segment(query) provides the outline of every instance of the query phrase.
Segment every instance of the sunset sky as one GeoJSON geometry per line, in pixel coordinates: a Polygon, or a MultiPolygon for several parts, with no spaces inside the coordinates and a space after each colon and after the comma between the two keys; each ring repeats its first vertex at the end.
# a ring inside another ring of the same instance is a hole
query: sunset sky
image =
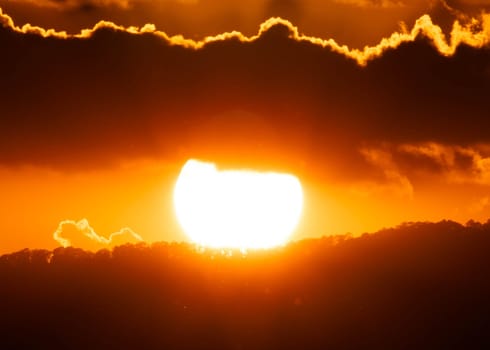
{"type": "Polygon", "coordinates": [[[176,221],[171,194],[182,166],[191,158],[215,162],[220,168],[241,168],[294,173],[301,181],[304,193],[303,217],[292,239],[347,233],[360,234],[409,221],[470,220],[485,221],[490,218],[490,23],[490,6],[486,0],[431,1],[413,0],[259,0],[241,1],[195,0],[0,0],[0,173],[1,213],[0,254],[24,248],[54,248],[61,244],[52,237],[55,232],[84,248],[99,248],[108,244],[83,236],[90,231],[108,238],[111,233],[121,232],[111,244],[138,241],[188,240],[176,221]]]}

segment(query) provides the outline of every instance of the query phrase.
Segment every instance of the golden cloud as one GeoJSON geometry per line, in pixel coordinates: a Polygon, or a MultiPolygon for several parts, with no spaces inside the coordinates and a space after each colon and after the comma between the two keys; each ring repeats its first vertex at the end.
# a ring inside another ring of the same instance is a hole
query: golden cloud
{"type": "Polygon", "coordinates": [[[390,36],[383,39],[375,46],[366,46],[362,50],[350,48],[346,45],[341,45],[333,39],[325,39],[301,34],[298,28],[289,21],[278,17],[270,18],[261,24],[258,34],[251,36],[246,36],[237,31],[227,32],[213,36],[208,36],[201,40],[195,40],[186,38],[181,35],[170,36],[164,32],[156,29],[155,25],[147,24],[141,27],[133,26],[126,27],[107,21],[100,21],[94,27],[82,30],[77,34],[69,34],[65,31],[59,31],[26,24],[21,27],[15,25],[13,19],[0,8],[0,24],[18,33],[38,35],[44,37],[50,37],[62,39],[87,39],[100,29],[107,29],[124,32],[135,35],[152,34],[164,40],[170,45],[175,45],[191,49],[201,49],[207,45],[216,42],[230,40],[237,40],[243,43],[248,43],[256,41],[265,33],[273,27],[278,25],[286,27],[289,31],[289,38],[301,42],[307,42],[336,52],[356,61],[359,65],[364,66],[371,60],[382,55],[388,50],[394,49],[404,43],[412,42],[421,36],[429,39],[441,55],[450,56],[454,54],[459,46],[463,44],[476,48],[480,48],[488,45],[490,41],[490,14],[483,14],[478,18],[473,18],[464,24],[458,21],[454,22],[448,41],[440,26],[433,23],[429,15],[421,16],[410,31],[405,29],[400,32],[395,32],[390,36]]]}
{"type": "Polygon", "coordinates": [[[142,237],[131,229],[126,227],[116,232],[110,234],[108,238],[98,234],[94,230],[90,225],[87,219],[81,219],[80,221],[66,220],[61,221],[53,234],[54,240],[64,247],[68,247],[71,246],[96,249],[106,248],[127,243],[135,243],[143,241],[142,237]]]}

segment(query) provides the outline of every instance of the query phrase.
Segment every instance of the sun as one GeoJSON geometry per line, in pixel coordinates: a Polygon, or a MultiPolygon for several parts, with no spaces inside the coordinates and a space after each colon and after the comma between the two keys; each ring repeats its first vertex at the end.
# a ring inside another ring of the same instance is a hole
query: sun
{"type": "Polygon", "coordinates": [[[289,174],[270,172],[260,172],[248,170],[218,170],[214,164],[190,159],[183,167],[178,178],[174,191],[174,204],[177,218],[184,231],[193,242],[215,248],[269,248],[286,243],[299,222],[303,205],[303,192],[301,184],[297,177],[289,174]]]}

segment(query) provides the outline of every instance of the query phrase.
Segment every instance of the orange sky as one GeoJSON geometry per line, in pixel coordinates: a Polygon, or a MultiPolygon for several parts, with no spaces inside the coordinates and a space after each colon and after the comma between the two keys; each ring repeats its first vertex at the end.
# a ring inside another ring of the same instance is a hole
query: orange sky
{"type": "MultiPolygon", "coordinates": [[[[0,4],[3,9],[0,47],[8,53],[0,62],[6,69],[0,94],[0,191],[2,198],[0,253],[25,248],[55,248],[53,233],[61,221],[86,219],[97,233],[107,236],[127,226],[147,241],[186,240],[175,219],[171,193],[181,167],[190,156],[216,162],[221,166],[252,168],[291,172],[299,177],[305,189],[305,212],[294,239],[328,234],[361,233],[409,221],[450,219],[462,222],[472,219],[486,221],[490,212],[490,141],[486,98],[490,86],[489,17],[479,15],[486,7],[470,1],[448,2],[413,2],[404,6],[378,1],[331,1],[315,8],[290,1],[287,8],[264,2],[239,3],[166,1],[150,11],[147,2],[93,2],[93,8],[85,9],[76,1],[34,3],[19,0],[0,4]],[[141,25],[152,21],[161,33],[148,26],[140,36],[109,23],[82,39],[26,28],[14,27],[26,23],[76,32],[93,25],[103,18],[122,25],[141,25]],[[241,30],[245,34],[207,39],[213,42],[196,50],[196,43],[167,37],[162,32],[196,38],[232,30],[241,30]],[[462,24],[453,31],[452,42],[424,17],[415,22],[426,11],[442,24],[458,19],[462,24]],[[289,22],[272,23],[253,39],[262,20],[274,14],[283,15],[298,26],[297,33],[289,22]],[[351,51],[340,46],[345,43],[355,47],[380,43],[381,50],[351,51]],[[180,14],[172,20],[156,16],[168,7],[180,14]],[[402,20],[409,24],[404,34],[392,34],[402,20]],[[222,19],[215,21],[204,15],[209,12],[222,19]],[[233,10],[237,17],[227,16],[233,10]]],[[[86,248],[94,244],[73,229],[65,233],[86,248]]]]}
{"type": "MultiPolygon", "coordinates": [[[[28,247],[35,248],[53,248],[58,245],[51,237],[61,219],[77,220],[86,218],[97,233],[106,237],[124,227],[129,227],[147,241],[175,240],[179,241],[187,239],[175,220],[171,194],[177,175],[177,165],[171,166],[148,161],[135,164],[97,171],[79,172],[60,172],[39,168],[3,169],[0,175],[2,180],[0,187],[4,200],[2,248],[6,252],[28,247]]],[[[415,186],[413,194],[404,193],[397,183],[388,183],[349,185],[332,185],[315,182],[309,177],[302,178],[305,194],[304,216],[293,239],[329,234],[340,234],[350,232],[356,234],[393,226],[406,221],[436,221],[449,218],[463,223],[471,218],[482,221],[487,221],[490,207],[487,186],[463,186],[442,184],[438,187],[415,186]]],[[[87,249],[95,245],[80,234],[67,230],[65,235],[87,249]]]]}

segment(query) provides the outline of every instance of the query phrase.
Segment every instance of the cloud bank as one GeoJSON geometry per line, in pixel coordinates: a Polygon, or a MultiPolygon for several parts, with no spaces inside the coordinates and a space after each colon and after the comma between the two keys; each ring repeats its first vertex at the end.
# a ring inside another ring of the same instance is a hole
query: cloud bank
{"type": "MultiPolygon", "coordinates": [[[[238,159],[299,172],[329,176],[340,181],[362,180],[391,183],[402,195],[411,196],[413,181],[396,156],[409,145],[439,144],[455,149],[475,150],[490,144],[488,133],[487,93],[490,82],[489,15],[485,14],[464,22],[455,22],[448,38],[427,14],[419,18],[412,29],[394,33],[377,44],[360,50],[352,49],[333,40],[304,35],[288,20],[272,18],[264,22],[256,35],[247,36],[239,32],[228,32],[198,40],[166,34],[150,24],[140,27],[126,27],[105,21],[75,34],[29,25],[17,26],[11,17],[1,11],[0,45],[10,54],[0,57],[0,64],[6,68],[0,89],[2,116],[0,134],[0,163],[7,166],[26,164],[63,168],[99,167],[137,158],[181,161],[193,157],[218,161],[238,159]],[[386,144],[398,151],[394,153],[379,146],[386,144]]],[[[480,183],[486,184],[485,162],[479,162],[480,183]]],[[[404,157],[424,163],[424,158],[404,152],[404,157]]]]}
{"type": "Polygon", "coordinates": [[[243,43],[250,43],[258,40],[262,35],[276,26],[284,26],[289,32],[288,37],[299,42],[305,42],[331,50],[354,60],[360,65],[365,65],[369,61],[380,56],[387,50],[395,49],[404,43],[412,42],[421,36],[428,38],[442,55],[453,56],[460,44],[478,48],[488,45],[490,38],[490,14],[482,14],[480,19],[472,18],[467,25],[463,25],[455,21],[448,42],[441,28],[433,23],[429,15],[425,15],[419,18],[410,32],[395,32],[390,37],[382,39],[377,46],[366,46],[363,50],[351,49],[345,45],[338,44],[334,39],[324,39],[300,34],[299,30],[290,22],[281,18],[271,18],[261,24],[258,34],[248,37],[237,31],[223,33],[215,36],[208,36],[202,40],[187,39],[180,35],[170,36],[164,32],[157,30],[153,24],[148,24],[142,27],[124,27],[108,21],[101,21],[92,28],[83,30],[77,34],[68,34],[64,31],[59,31],[26,24],[21,27],[16,26],[12,18],[6,14],[5,15],[0,7],[0,24],[16,32],[26,34],[36,34],[46,38],[50,37],[60,39],[86,39],[92,37],[98,30],[109,29],[135,35],[146,34],[150,33],[161,38],[170,45],[176,45],[192,49],[200,49],[207,45],[218,41],[237,40],[243,43]]]}

